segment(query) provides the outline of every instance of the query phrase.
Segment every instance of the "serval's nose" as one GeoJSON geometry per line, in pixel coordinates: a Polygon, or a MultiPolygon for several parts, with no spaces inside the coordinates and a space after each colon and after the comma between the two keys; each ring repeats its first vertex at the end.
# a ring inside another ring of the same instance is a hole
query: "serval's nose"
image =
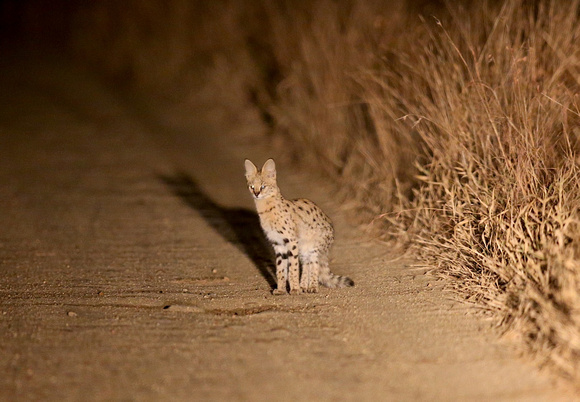
{"type": "Polygon", "coordinates": [[[260,188],[256,188],[252,190],[255,197],[257,198],[259,195],[261,191],[260,188]]]}

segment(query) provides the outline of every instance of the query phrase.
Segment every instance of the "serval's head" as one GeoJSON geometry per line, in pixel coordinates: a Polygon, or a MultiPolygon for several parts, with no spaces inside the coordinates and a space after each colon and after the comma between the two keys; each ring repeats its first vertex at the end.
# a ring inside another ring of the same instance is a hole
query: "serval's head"
{"type": "Polygon", "coordinates": [[[246,159],[245,162],[245,175],[247,180],[247,184],[250,192],[255,199],[264,199],[276,195],[279,191],[276,181],[276,169],[274,159],[268,159],[264,164],[260,171],[250,160],[246,159]]]}

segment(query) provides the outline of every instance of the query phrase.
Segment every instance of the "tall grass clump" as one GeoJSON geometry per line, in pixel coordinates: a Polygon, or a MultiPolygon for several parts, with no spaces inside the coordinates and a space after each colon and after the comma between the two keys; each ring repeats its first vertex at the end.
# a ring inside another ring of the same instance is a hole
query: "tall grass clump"
{"type": "MultiPolygon", "coordinates": [[[[276,85],[269,111],[273,117],[275,132],[284,137],[295,158],[307,165],[314,164],[337,184],[347,203],[355,207],[369,220],[383,212],[385,207],[397,204],[397,195],[409,191],[409,178],[413,171],[417,144],[408,133],[393,128],[398,124],[391,118],[385,118],[385,110],[367,99],[371,94],[363,81],[359,77],[362,71],[373,68],[379,61],[377,51],[389,45],[406,23],[404,2],[392,2],[389,6],[380,1],[350,1],[338,2],[322,0],[302,3],[300,7],[291,2],[265,3],[271,29],[271,48],[281,79],[276,85]]],[[[380,98],[379,102],[384,103],[390,100],[380,98]]]]}
{"type": "Polygon", "coordinates": [[[504,329],[512,329],[534,355],[579,382],[580,340],[580,113],[578,93],[580,86],[580,3],[507,1],[499,6],[473,4],[468,11],[452,6],[437,19],[397,22],[388,11],[355,1],[346,15],[332,8],[332,2],[315,2],[309,17],[282,18],[287,9],[273,13],[277,61],[285,69],[272,110],[280,130],[291,139],[300,156],[312,163],[318,163],[346,190],[362,209],[379,215],[401,234],[411,234],[427,256],[444,273],[455,278],[455,287],[469,300],[495,312],[504,329]],[[405,31],[403,35],[385,34],[384,20],[405,31]],[[324,7],[325,13],[317,12],[316,7],[324,7]]]}
{"type": "Polygon", "coordinates": [[[408,77],[424,84],[416,89],[420,96],[399,96],[406,114],[425,143],[429,159],[421,167],[419,185],[402,216],[406,225],[417,231],[420,243],[424,245],[435,263],[457,279],[456,286],[471,299],[497,311],[506,325],[517,330],[530,348],[578,380],[578,361],[580,357],[580,239],[579,214],[580,210],[579,139],[578,77],[580,54],[575,43],[579,37],[577,1],[564,10],[549,2],[527,8],[523,2],[508,2],[488,20],[478,21],[466,14],[455,16],[455,27],[448,32],[444,26],[432,31],[423,55],[407,66],[408,77]]]}

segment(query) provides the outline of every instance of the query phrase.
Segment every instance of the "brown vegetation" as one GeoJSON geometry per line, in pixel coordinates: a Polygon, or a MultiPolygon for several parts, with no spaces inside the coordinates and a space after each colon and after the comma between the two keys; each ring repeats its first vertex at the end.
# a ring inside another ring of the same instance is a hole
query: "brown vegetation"
{"type": "Polygon", "coordinates": [[[570,2],[509,0],[499,5],[473,5],[466,9],[455,7],[422,13],[404,2],[387,6],[378,1],[246,2],[203,3],[178,0],[167,2],[96,2],[77,12],[74,48],[93,64],[141,90],[187,106],[191,92],[202,87],[210,94],[221,88],[227,103],[255,102],[301,162],[321,169],[378,229],[388,236],[409,237],[442,272],[455,278],[456,287],[465,298],[494,312],[505,329],[515,329],[530,352],[580,383],[580,159],[580,108],[578,95],[580,70],[580,2],[570,2]]]}
{"type": "Polygon", "coordinates": [[[578,153],[580,146],[578,91],[579,54],[578,1],[563,8],[549,2],[538,2],[534,7],[518,1],[508,1],[501,7],[475,6],[467,10],[451,9],[439,19],[392,21],[366,3],[355,3],[346,17],[325,2],[325,18],[292,17],[279,21],[281,13],[273,13],[277,60],[285,69],[273,108],[278,126],[291,137],[299,153],[320,164],[366,210],[382,215],[392,226],[411,235],[423,248],[425,255],[445,273],[456,278],[456,286],[465,297],[496,312],[505,328],[515,328],[532,352],[578,380],[578,360],[580,356],[580,253],[580,181],[578,153]],[[405,34],[395,37],[393,30],[385,33],[384,24],[405,34]]]}
{"type": "Polygon", "coordinates": [[[367,3],[354,3],[348,14],[324,1],[315,4],[326,9],[323,17],[321,12],[284,18],[284,13],[272,12],[276,59],[285,68],[273,108],[278,128],[291,137],[297,151],[311,163],[318,163],[366,210],[380,215],[401,233],[411,234],[431,261],[445,273],[456,278],[456,287],[466,298],[496,312],[504,328],[515,328],[530,351],[578,381],[580,350],[580,226],[580,178],[578,154],[580,147],[578,80],[580,53],[575,41],[580,37],[578,1],[561,8],[553,2],[539,2],[532,7],[521,1],[508,1],[500,7],[474,6],[468,10],[452,8],[437,18],[413,21],[413,16],[390,18],[388,10],[378,10],[367,3]]]}

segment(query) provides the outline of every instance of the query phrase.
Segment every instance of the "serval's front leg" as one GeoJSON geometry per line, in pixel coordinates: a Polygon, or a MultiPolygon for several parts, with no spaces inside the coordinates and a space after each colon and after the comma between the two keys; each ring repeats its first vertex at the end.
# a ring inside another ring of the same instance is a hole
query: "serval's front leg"
{"type": "Polygon", "coordinates": [[[273,295],[282,295],[287,294],[287,287],[288,265],[288,260],[287,249],[285,245],[279,245],[275,244],[274,247],[276,263],[277,288],[273,290],[273,295]]]}
{"type": "Polygon", "coordinates": [[[289,278],[290,294],[301,294],[299,279],[299,262],[297,248],[297,241],[291,241],[287,243],[287,251],[289,278]]]}

